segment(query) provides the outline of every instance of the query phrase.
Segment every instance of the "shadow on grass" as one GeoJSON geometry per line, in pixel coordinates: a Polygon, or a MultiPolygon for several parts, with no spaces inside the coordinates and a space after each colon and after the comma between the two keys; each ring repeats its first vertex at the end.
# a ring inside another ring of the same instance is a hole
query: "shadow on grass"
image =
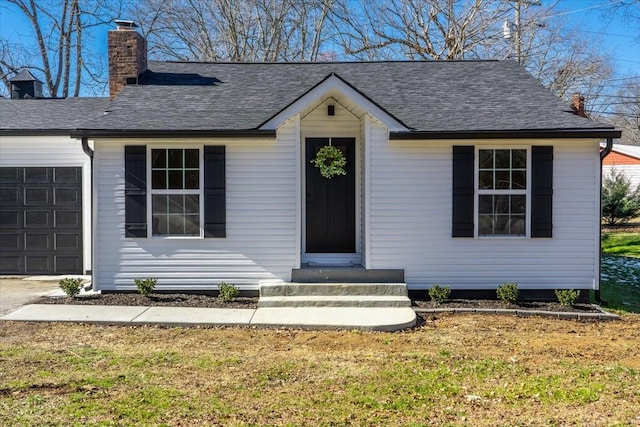
{"type": "Polygon", "coordinates": [[[640,260],[635,258],[609,255],[605,255],[602,259],[601,297],[608,303],[604,306],[608,308],[633,313],[640,313],[640,260]]]}

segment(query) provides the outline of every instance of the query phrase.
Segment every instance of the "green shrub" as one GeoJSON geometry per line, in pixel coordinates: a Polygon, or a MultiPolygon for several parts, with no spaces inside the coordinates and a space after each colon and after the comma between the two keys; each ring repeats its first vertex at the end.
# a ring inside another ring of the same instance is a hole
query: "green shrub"
{"type": "Polygon", "coordinates": [[[158,279],[154,278],[147,278],[143,279],[133,279],[140,294],[147,297],[153,292],[156,285],[158,279]]]}
{"type": "Polygon", "coordinates": [[[81,291],[84,280],[80,278],[65,278],[59,281],[59,287],[64,291],[67,296],[72,297],[76,297],[81,291]]]}
{"type": "Polygon", "coordinates": [[[563,306],[573,306],[577,301],[580,294],[580,290],[566,289],[556,289],[555,294],[559,302],[563,306]]]}
{"type": "Polygon", "coordinates": [[[229,302],[234,301],[237,296],[239,295],[239,291],[235,285],[228,283],[222,282],[219,286],[219,292],[218,297],[221,301],[225,302],[229,302]]]}
{"type": "Polygon", "coordinates": [[[619,172],[612,168],[610,174],[604,178],[602,189],[602,214],[605,221],[608,225],[622,224],[626,223],[640,213],[640,186],[633,188],[630,179],[621,171],[619,172]]]}
{"type": "Polygon", "coordinates": [[[443,302],[448,299],[451,293],[451,289],[447,286],[442,286],[435,284],[429,289],[428,293],[430,298],[435,304],[439,304],[443,302]]]}
{"type": "Polygon", "coordinates": [[[497,296],[502,302],[507,303],[515,303],[518,299],[518,287],[517,283],[504,283],[497,288],[497,296]]]}

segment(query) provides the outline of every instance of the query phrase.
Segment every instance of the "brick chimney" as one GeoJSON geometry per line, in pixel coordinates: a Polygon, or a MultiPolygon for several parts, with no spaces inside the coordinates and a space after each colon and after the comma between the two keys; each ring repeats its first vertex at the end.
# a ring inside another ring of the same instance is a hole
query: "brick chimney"
{"type": "Polygon", "coordinates": [[[582,117],[587,118],[587,116],[584,108],[585,102],[585,97],[577,93],[572,95],[571,100],[571,107],[573,111],[574,114],[579,116],[582,117]]]}
{"type": "Polygon", "coordinates": [[[108,32],[108,54],[109,76],[109,88],[110,98],[113,99],[122,89],[126,84],[137,84],[139,76],[147,69],[147,47],[145,38],[137,32],[136,28],[139,27],[132,21],[115,20],[117,28],[108,32]]]}

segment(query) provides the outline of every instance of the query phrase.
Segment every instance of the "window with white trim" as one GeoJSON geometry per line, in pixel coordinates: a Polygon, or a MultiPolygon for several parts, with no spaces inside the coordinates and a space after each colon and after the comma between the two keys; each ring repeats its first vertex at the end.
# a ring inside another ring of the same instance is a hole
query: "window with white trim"
{"type": "Polygon", "coordinates": [[[201,236],[201,210],[200,206],[201,196],[201,153],[199,148],[152,148],[150,152],[151,194],[151,206],[152,236],[201,236]]]}
{"type": "Polygon", "coordinates": [[[527,236],[527,206],[528,190],[527,179],[528,149],[478,149],[477,210],[478,236],[527,236]]]}

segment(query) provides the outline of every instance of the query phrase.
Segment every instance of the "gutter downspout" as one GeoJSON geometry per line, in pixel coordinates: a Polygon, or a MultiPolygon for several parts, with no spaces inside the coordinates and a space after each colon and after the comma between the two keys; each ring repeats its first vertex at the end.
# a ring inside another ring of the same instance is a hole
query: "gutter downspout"
{"type": "MultiPolygon", "coordinates": [[[[90,226],[91,234],[90,242],[90,246],[89,250],[91,254],[91,262],[94,263],[94,256],[93,252],[94,242],[93,216],[94,206],[94,190],[93,186],[94,182],[94,166],[93,164],[94,152],[89,146],[87,137],[81,137],[82,144],[82,148],[84,152],[90,159],[91,175],[90,190],[90,201],[91,213],[89,216],[91,222],[90,226]]],[[[91,285],[90,289],[93,289],[93,280],[91,280],[91,285]]]]}
{"type": "MultiPolygon", "coordinates": [[[[602,221],[602,185],[603,163],[605,157],[609,155],[612,151],[613,147],[613,138],[607,138],[606,146],[604,148],[600,153],[600,217],[600,221],[602,221]]],[[[598,249],[600,253],[598,269],[598,289],[595,290],[594,295],[597,303],[600,304],[606,305],[607,301],[603,300],[601,296],[600,285],[602,266],[602,225],[600,225],[600,231],[598,241],[599,244],[598,249]]]]}

